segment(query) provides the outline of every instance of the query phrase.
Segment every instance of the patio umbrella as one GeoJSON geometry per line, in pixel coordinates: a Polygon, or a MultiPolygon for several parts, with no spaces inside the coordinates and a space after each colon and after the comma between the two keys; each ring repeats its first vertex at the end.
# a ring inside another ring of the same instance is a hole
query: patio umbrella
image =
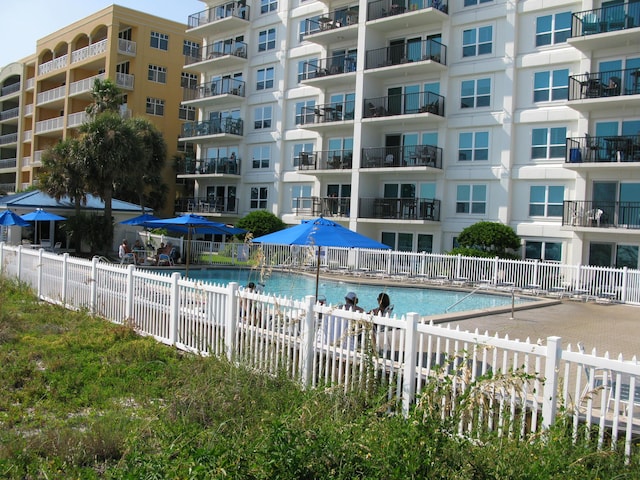
{"type": "Polygon", "coordinates": [[[151,228],[164,228],[175,231],[187,233],[187,252],[185,264],[185,276],[188,276],[190,256],[191,238],[193,233],[207,233],[229,235],[246,232],[244,230],[233,227],[228,227],[223,223],[211,221],[204,217],[192,214],[187,214],[172,218],[148,221],[143,223],[144,226],[151,228]]]}
{"type": "Polygon", "coordinates": [[[120,222],[119,223],[124,225],[139,226],[144,226],[145,222],[157,220],[160,220],[160,218],[148,213],[145,213],[120,222]]]}
{"type": "Polygon", "coordinates": [[[321,247],[342,247],[384,249],[390,249],[390,247],[344,227],[337,223],[320,217],[313,220],[303,221],[298,225],[253,239],[253,242],[286,245],[317,246],[316,291],[316,300],[318,295],[321,247]]]}
{"type": "Polygon", "coordinates": [[[66,220],[66,218],[52,213],[48,212],[41,208],[38,208],[34,211],[21,216],[22,219],[29,222],[33,221],[35,225],[34,243],[41,243],[38,238],[38,226],[39,222],[50,221],[57,221],[66,220]]]}
{"type": "Polygon", "coordinates": [[[0,216],[0,226],[6,227],[13,226],[30,226],[29,222],[28,222],[13,212],[9,210],[5,210],[0,216]]]}

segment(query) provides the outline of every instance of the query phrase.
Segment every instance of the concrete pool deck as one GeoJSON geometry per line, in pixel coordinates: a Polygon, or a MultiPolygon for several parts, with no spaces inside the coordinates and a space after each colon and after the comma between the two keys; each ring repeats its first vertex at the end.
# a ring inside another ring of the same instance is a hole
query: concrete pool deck
{"type": "Polygon", "coordinates": [[[621,352],[625,360],[630,360],[635,354],[640,360],[640,307],[617,304],[603,304],[565,300],[555,304],[539,308],[516,310],[511,320],[511,312],[499,313],[446,322],[452,328],[458,326],[463,330],[473,331],[477,328],[482,334],[486,330],[491,334],[497,334],[502,337],[509,334],[509,338],[525,340],[528,336],[533,343],[539,339],[545,344],[547,336],[561,336],[563,349],[570,343],[575,352],[577,343],[581,341],[589,354],[595,347],[599,356],[608,351],[611,358],[616,358],[621,352]]]}

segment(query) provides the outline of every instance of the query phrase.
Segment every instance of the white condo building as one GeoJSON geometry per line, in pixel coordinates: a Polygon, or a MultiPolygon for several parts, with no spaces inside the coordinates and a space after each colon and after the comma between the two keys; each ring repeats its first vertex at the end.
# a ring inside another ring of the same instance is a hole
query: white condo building
{"type": "Polygon", "coordinates": [[[231,223],[253,210],[267,209],[291,225],[322,214],[398,250],[437,252],[450,251],[460,230],[481,220],[498,221],[513,227],[523,240],[523,256],[551,261],[637,268],[640,233],[640,1],[367,0],[254,0],[229,2],[205,1],[204,10],[189,17],[187,33],[204,39],[185,58],[184,105],[197,109],[197,121],[186,123],[179,138],[191,153],[176,175],[188,193],[177,201],[177,211],[194,211],[231,223]]]}

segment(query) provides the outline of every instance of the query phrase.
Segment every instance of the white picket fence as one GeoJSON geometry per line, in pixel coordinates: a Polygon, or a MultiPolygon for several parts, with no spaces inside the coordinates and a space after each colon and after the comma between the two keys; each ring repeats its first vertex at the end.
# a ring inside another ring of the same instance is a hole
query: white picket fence
{"type": "Polygon", "coordinates": [[[635,358],[629,359],[578,351],[575,346],[562,350],[560,338],[513,340],[478,331],[470,332],[421,322],[417,312],[393,318],[346,311],[329,305],[315,304],[312,295],[302,299],[283,298],[243,290],[237,283],[214,285],[181,278],[179,273],[164,275],[129,265],[125,267],[50,253],[0,244],[0,275],[16,279],[33,287],[39,298],[74,309],[83,309],[113,322],[132,325],[140,334],[152,336],[162,343],[202,355],[217,355],[268,373],[285,372],[306,387],[341,386],[347,391],[385,384],[390,402],[397,402],[406,413],[415,401],[427,401],[434,386],[449,384],[450,394],[438,397],[443,416],[462,410],[459,433],[471,436],[484,429],[515,437],[542,430],[555,422],[560,408],[573,420],[574,434],[585,423],[600,427],[586,430],[602,448],[623,448],[627,456],[632,455],[632,440],[640,428],[640,367],[635,358]]]}

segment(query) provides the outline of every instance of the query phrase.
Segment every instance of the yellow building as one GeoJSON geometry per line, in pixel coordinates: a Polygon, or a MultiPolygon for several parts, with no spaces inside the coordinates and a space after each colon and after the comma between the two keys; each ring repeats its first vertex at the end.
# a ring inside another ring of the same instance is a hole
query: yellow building
{"type": "Polygon", "coordinates": [[[90,94],[95,79],[112,79],[126,96],[122,109],[123,115],[147,117],[163,133],[168,149],[163,177],[169,189],[163,213],[173,214],[176,186],[173,157],[186,147],[177,141],[183,122],[195,120],[195,109],[182,105],[182,86],[196,83],[195,75],[183,72],[184,53],[199,48],[199,39],[185,34],[186,25],[116,5],[113,5],[46,36],[37,41],[36,53],[0,69],[0,192],[10,193],[27,188],[37,181],[43,152],[60,140],[73,136],[86,117],[85,108],[92,102],[90,94]]]}

